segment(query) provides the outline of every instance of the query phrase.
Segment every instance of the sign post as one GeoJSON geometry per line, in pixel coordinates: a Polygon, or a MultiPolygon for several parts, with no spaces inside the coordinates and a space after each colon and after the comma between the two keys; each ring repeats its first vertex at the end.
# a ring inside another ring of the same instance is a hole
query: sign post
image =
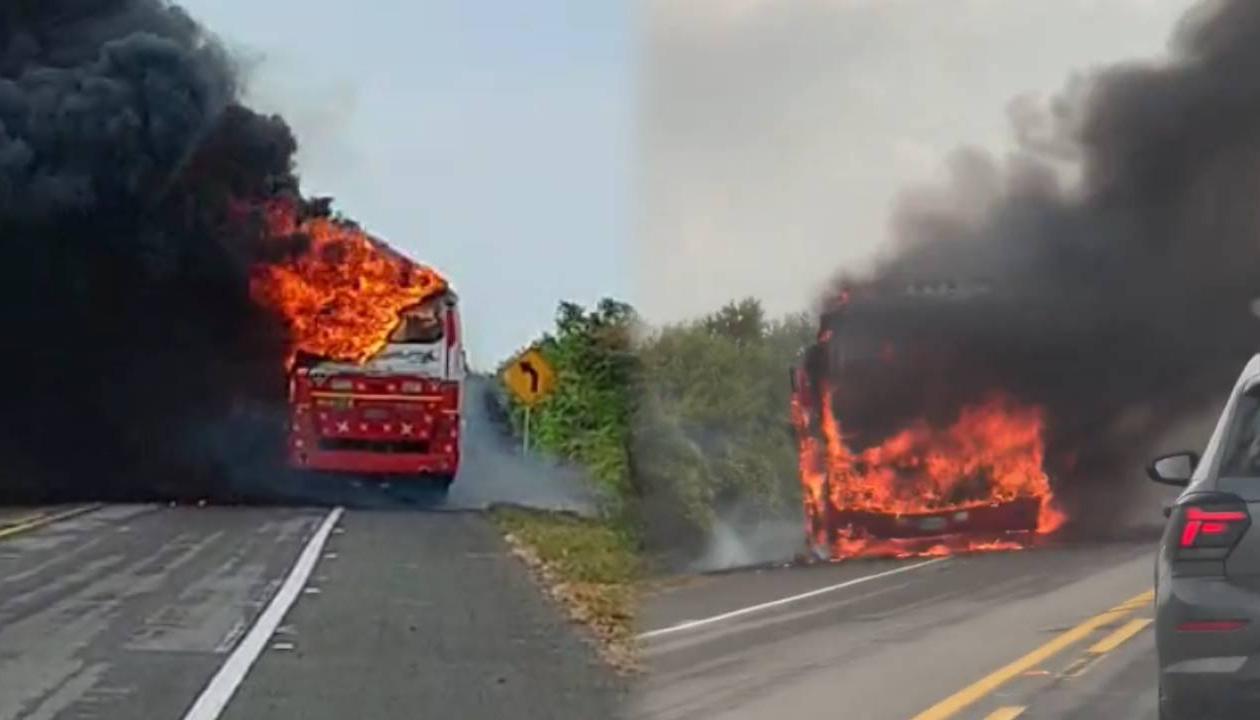
{"type": "Polygon", "coordinates": [[[530,443],[530,429],[532,409],[531,405],[526,405],[524,412],[523,448],[524,453],[529,453],[530,443]]]}
{"type": "Polygon", "coordinates": [[[529,451],[531,438],[532,408],[553,392],[556,380],[554,371],[550,364],[537,349],[529,349],[517,356],[503,371],[502,381],[524,407],[523,447],[525,452],[529,451]]]}

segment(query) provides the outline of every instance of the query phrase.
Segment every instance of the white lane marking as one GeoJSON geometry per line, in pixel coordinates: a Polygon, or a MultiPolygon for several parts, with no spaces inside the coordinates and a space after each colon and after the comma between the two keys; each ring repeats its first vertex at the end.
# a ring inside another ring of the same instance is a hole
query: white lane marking
{"type": "Polygon", "coordinates": [[[245,637],[226,660],[185,715],[183,720],[214,720],[219,717],[295,601],[314,568],[329,536],[344,511],[338,506],[329,513],[301,553],[281,587],[245,637]]]}
{"type": "Polygon", "coordinates": [[[640,641],[692,629],[796,602],[861,584],[921,568],[945,561],[950,558],[941,557],[896,568],[806,592],[700,619],[683,622],[675,625],[642,633],[637,636],[640,641]]]}

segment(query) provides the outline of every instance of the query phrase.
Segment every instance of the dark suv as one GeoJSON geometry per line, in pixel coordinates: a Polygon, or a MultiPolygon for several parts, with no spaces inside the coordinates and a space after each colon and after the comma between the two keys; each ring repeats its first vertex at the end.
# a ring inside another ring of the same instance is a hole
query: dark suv
{"type": "Polygon", "coordinates": [[[1260,355],[1244,368],[1201,458],[1189,451],[1157,458],[1146,471],[1153,480],[1186,488],[1166,512],[1168,518],[1156,566],[1156,630],[1160,691],[1160,717],[1166,720],[1178,718],[1260,717],[1260,528],[1253,528],[1252,516],[1260,516],[1260,355]]]}

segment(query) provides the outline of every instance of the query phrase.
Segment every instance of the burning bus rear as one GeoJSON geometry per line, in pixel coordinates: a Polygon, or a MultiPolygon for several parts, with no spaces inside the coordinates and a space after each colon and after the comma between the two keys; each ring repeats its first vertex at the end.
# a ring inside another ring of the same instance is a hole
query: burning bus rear
{"type": "Polygon", "coordinates": [[[292,375],[290,386],[291,430],[289,440],[290,464],[300,469],[361,475],[429,479],[445,489],[453,482],[460,464],[461,407],[466,368],[456,294],[448,290],[402,311],[397,327],[380,350],[363,363],[329,361],[311,358],[299,362],[292,375]]]}
{"type": "Polygon", "coordinates": [[[844,293],[822,318],[818,341],[806,350],[793,375],[793,419],[797,432],[808,536],[816,555],[834,559],[865,555],[943,554],[956,551],[1023,547],[1033,536],[1053,530],[1061,521],[1045,468],[1045,428],[1042,410],[1001,391],[996,377],[993,391],[960,404],[950,390],[951,376],[962,364],[983,364],[984,358],[953,357],[957,332],[968,333],[966,319],[974,304],[994,300],[987,286],[943,284],[861,289],[844,293]]]}

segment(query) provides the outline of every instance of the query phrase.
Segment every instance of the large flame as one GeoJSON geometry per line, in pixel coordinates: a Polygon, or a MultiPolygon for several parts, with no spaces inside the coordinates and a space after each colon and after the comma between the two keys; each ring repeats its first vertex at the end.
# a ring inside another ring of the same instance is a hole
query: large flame
{"type": "Polygon", "coordinates": [[[295,203],[277,200],[263,207],[267,235],[279,244],[300,237],[309,241],[302,252],[283,261],[256,265],[251,275],[251,293],[256,301],[280,314],[288,327],[291,339],[290,360],[299,353],[341,361],[364,362],[385,346],[402,310],[446,290],[446,281],[430,268],[410,262],[355,226],[326,217],[302,218],[295,203]]]}
{"type": "Polygon", "coordinates": [[[1044,415],[1039,408],[1023,405],[999,393],[962,409],[957,418],[946,427],[933,427],[921,419],[880,442],[857,452],[850,447],[832,408],[833,388],[825,383],[820,391],[821,407],[811,411],[799,390],[794,396],[792,410],[800,441],[800,467],[807,518],[815,547],[826,547],[835,559],[864,555],[938,555],[958,551],[1017,549],[1024,546],[1017,540],[949,538],[926,545],[894,538],[879,538],[852,527],[834,527],[831,518],[861,513],[895,516],[968,511],[1016,501],[1037,502],[1037,534],[1053,533],[1066,519],[1057,506],[1044,466],[1044,415]]]}

